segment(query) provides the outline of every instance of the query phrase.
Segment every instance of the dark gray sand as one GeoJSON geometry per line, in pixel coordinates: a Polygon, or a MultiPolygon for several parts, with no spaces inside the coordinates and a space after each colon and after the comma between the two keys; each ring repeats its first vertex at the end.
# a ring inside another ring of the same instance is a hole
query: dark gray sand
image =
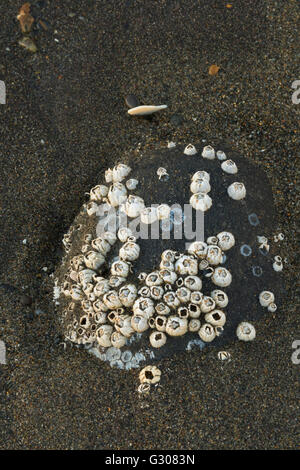
{"type": "Polygon", "coordinates": [[[292,103],[292,82],[299,78],[298,1],[232,1],[229,9],[223,1],[136,1],[92,1],[36,2],[35,15],[47,21],[48,31],[41,29],[31,34],[40,50],[33,55],[17,45],[21,35],[16,16],[22,3],[8,0],[2,10],[0,77],[7,85],[7,104],[0,107],[1,202],[0,337],[7,346],[7,366],[0,365],[0,449],[295,449],[299,447],[299,366],[291,361],[293,341],[300,340],[299,319],[299,297],[296,292],[299,264],[299,105],[292,103]],[[285,240],[276,248],[279,255],[289,258],[284,270],[287,288],[286,302],[273,314],[266,315],[256,322],[257,338],[252,343],[231,342],[227,348],[233,359],[228,363],[219,362],[216,349],[179,354],[157,363],[163,373],[160,385],[145,398],[137,398],[138,370],[119,371],[76,348],[63,349],[56,325],[49,276],[61,257],[61,239],[85,199],[84,193],[97,183],[97,175],[122,157],[124,150],[165,146],[168,140],[186,144],[203,140],[213,145],[222,140],[265,170],[271,183],[278,216],[277,230],[285,233],[285,240]],[[147,120],[128,116],[124,96],[135,93],[142,103],[168,104],[169,108],[147,120]],[[210,76],[207,70],[212,63],[221,66],[218,75],[210,76]],[[22,294],[33,298],[31,303],[22,294]]]}

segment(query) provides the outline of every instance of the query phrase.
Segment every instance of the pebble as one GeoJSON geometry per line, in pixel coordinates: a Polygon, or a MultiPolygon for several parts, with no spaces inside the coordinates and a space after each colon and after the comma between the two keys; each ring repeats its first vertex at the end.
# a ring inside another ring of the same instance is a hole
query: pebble
{"type": "Polygon", "coordinates": [[[30,306],[32,303],[32,298],[24,294],[22,296],[21,294],[20,301],[21,305],[26,306],[30,306]]]}
{"type": "Polygon", "coordinates": [[[183,118],[182,116],[178,114],[174,114],[170,119],[170,123],[175,126],[181,126],[183,123],[183,118]]]}
{"type": "Polygon", "coordinates": [[[125,101],[127,106],[130,108],[138,107],[140,104],[136,96],[132,94],[131,94],[127,96],[126,95],[125,101]]]}
{"type": "Polygon", "coordinates": [[[23,37],[20,41],[19,39],[19,44],[27,50],[33,53],[37,52],[37,47],[33,40],[31,38],[27,37],[23,37]]]}

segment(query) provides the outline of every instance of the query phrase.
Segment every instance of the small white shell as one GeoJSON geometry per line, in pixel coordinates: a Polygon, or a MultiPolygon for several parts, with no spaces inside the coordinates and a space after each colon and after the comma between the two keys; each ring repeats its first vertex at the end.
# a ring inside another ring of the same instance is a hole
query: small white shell
{"type": "Polygon", "coordinates": [[[220,250],[226,251],[233,247],[235,244],[235,239],[232,233],[224,231],[225,232],[220,232],[217,236],[218,242],[218,246],[222,249],[220,250]]]}
{"type": "Polygon", "coordinates": [[[165,176],[169,176],[166,169],[162,167],[160,167],[156,170],[158,171],[156,172],[159,178],[160,179],[165,176]]]}
{"type": "Polygon", "coordinates": [[[145,383],[154,384],[159,382],[161,377],[161,371],[155,366],[149,365],[142,369],[139,374],[139,379],[141,383],[145,383]]]}
{"type": "Polygon", "coordinates": [[[160,271],[160,275],[165,283],[172,284],[177,280],[177,275],[173,270],[167,269],[163,269],[161,270],[160,271]]]}
{"type": "Polygon", "coordinates": [[[126,199],[127,195],[127,191],[125,186],[121,183],[114,183],[114,184],[110,186],[108,194],[108,199],[111,205],[111,206],[116,207],[123,203],[126,199]]]}
{"type": "Polygon", "coordinates": [[[137,295],[137,289],[135,285],[133,284],[127,284],[120,288],[119,293],[119,298],[123,306],[128,307],[132,307],[136,299],[137,295]]]}
{"type": "Polygon", "coordinates": [[[127,340],[125,336],[123,336],[120,332],[114,331],[112,334],[110,339],[111,341],[112,346],[116,348],[121,348],[125,345],[127,340]]]}
{"type": "Polygon", "coordinates": [[[128,110],[128,114],[138,116],[142,116],[152,114],[159,111],[167,108],[167,105],[161,105],[157,106],[151,105],[143,105],[141,106],[135,107],[128,110]]]}
{"type": "Polygon", "coordinates": [[[96,270],[100,268],[104,263],[105,262],[105,258],[101,253],[92,251],[89,251],[84,257],[84,262],[87,268],[94,270],[96,270]]]}
{"type": "Polygon", "coordinates": [[[207,244],[204,242],[200,241],[196,241],[190,244],[188,248],[188,253],[196,255],[197,257],[201,259],[205,258],[207,251],[207,244]]]}
{"type": "Polygon", "coordinates": [[[156,312],[159,316],[164,315],[168,315],[170,312],[170,308],[165,303],[161,302],[155,306],[155,310],[156,312]]]}
{"type": "Polygon", "coordinates": [[[201,303],[203,299],[203,293],[199,291],[195,291],[191,293],[191,303],[198,305],[201,305],[201,303]]]}
{"type": "Polygon", "coordinates": [[[196,332],[200,329],[201,325],[201,321],[195,318],[191,318],[193,319],[189,320],[188,327],[189,331],[194,332],[196,332]]]}
{"type": "Polygon", "coordinates": [[[209,183],[210,179],[210,174],[207,172],[203,170],[200,170],[193,174],[192,179],[192,181],[195,181],[199,179],[206,179],[209,183]]]}
{"type": "Polygon", "coordinates": [[[181,275],[197,275],[198,271],[198,265],[197,260],[189,256],[185,255],[183,255],[176,261],[175,266],[175,271],[181,275]]]}
{"type": "Polygon", "coordinates": [[[275,258],[275,260],[272,266],[273,266],[273,269],[277,272],[281,272],[283,269],[283,264],[281,260],[281,258],[276,256],[275,258]],[[280,258],[280,261],[277,259],[276,258],[280,258]]]}
{"type": "Polygon", "coordinates": [[[120,260],[114,262],[111,267],[111,274],[114,276],[120,276],[125,278],[129,275],[130,269],[130,264],[124,261],[120,260]]]}
{"type": "Polygon", "coordinates": [[[194,179],[191,183],[190,187],[190,191],[195,194],[198,193],[207,193],[211,191],[211,187],[209,182],[207,179],[203,178],[198,178],[200,179],[194,179]]]}
{"type": "Polygon", "coordinates": [[[217,156],[218,160],[223,161],[221,160],[226,160],[226,158],[227,158],[225,153],[223,152],[225,151],[219,150],[218,150],[216,154],[217,154],[217,156]]]}
{"type": "Polygon", "coordinates": [[[119,252],[119,256],[121,260],[128,261],[133,261],[138,259],[140,252],[140,248],[138,244],[128,241],[130,242],[126,242],[120,249],[119,252]]]}
{"type": "Polygon", "coordinates": [[[190,155],[194,155],[198,152],[197,151],[194,145],[190,144],[189,144],[185,147],[184,152],[184,154],[187,155],[192,156],[190,155]]]}
{"type": "Polygon", "coordinates": [[[98,204],[97,204],[93,201],[89,202],[86,206],[86,210],[88,215],[91,216],[97,212],[99,207],[98,204]]]}
{"type": "Polygon", "coordinates": [[[136,299],[133,306],[133,311],[134,315],[142,316],[148,319],[155,313],[154,304],[153,299],[140,297],[140,298],[136,299]]]}
{"type": "Polygon", "coordinates": [[[227,189],[228,194],[232,199],[236,200],[240,200],[246,197],[246,189],[243,183],[239,182],[233,182],[227,189]]]}
{"type": "Polygon", "coordinates": [[[111,345],[111,338],[110,340],[113,331],[113,327],[110,325],[102,325],[101,327],[97,329],[96,334],[96,338],[99,345],[103,347],[110,347],[111,345]]]}
{"type": "Polygon", "coordinates": [[[149,339],[151,346],[155,348],[159,348],[165,345],[167,340],[167,337],[165,333],[161,331],[153,331],[150,335],[149,339]]]}
{"type": "Polygon", "coordinates": [[[217,267],[214,271],[211,278],[213,283],[218,286],[222,287],[226,287],[230,285],[232,281],[232,276],[231,274],[226,268],[222,267],[217,267]]]}
{"type": "Polygon", "coordinates": [[[197,276],[187,276],[184,280],[184,285],[189,289],[193,291],[197,291],[201,290],[202,286],[202,282],[200,278],[197,276]]]}
{"type": "Polygon", "coordinates": [[[131,318],[131,325],[134,330],[135,331],[141,333],[145,331],[149,328],[148,321],[144,316],[137,315],[133,315],[131,318]]]}
{"type": "Polygon", "coordinates": [[[268,307],[268,311],[272,313],[274,313],[277,309],[277,305],[273,302],[269,304],[268,307]]]}
{"type": "Polygon", "coordinates": [[[126,184],[126,188],[129,190],[133,190],[136,189],[136,188],[138,184],[139,183],[137,179],[131,179],[127,180],[125,184],[126,184]]]}
{"type": "Polygon", "coordinates": [[[201,313],[201,309],[200,306],[194,303],[189,303],[191,304],[188,304],[189,317],[192,318],[199,318],[201,313]]]}
{"type": "Polygon", "coordinates": [[[199,330],[199,338],[205,342],[210,342],[214,340],[216,336],[216,334],[215,330],[213,326],[207,323],[204,323],[199,330]]]}
{"type": "Polygon", "coordinates": [[[230,174],[235,174],[239,171],[238,170],[237,166],[234,161],[230,160],[225,160],[221,165],[222,170],[227,173],[230,174]]]}
{"type": "Polygon", "coordinates": [[[157,208],[155,207],[147,207],[143,209],[141,213],[141,222],[145,224],[151,224],[158,220],[157,208]]]}
{"type": "Polygon", "coordinates": [[[213,299],[214,300],[217,307],[224,308],[228,305],[228,297],[226,293],[221,290],[216,290],[213,290],[210,295],[213,299]]]}
{"type": "Polygon", "coordinates": [[[207,159],[211,160],[215,158],[215,150],[209,145],[204,147],[202,153],[202,157],[207,159]]]}
{"type": "Polygon", "coordinates": [[[151,298],[155,300],[159,300],[163,297],[164,293],[165,292],[163,287],[155,285],[150,288],[150,294],[151,298]]]}
{"type": "Polygon", "coordinates": [[[114,183],[120,182],[125,178],[126,178],[131,171],[131,168],[128,166],[124,164],[119,164],[113,168],[112,173],[112,178],[114,183]]]}
{"type": "Polygon", "coordinates": [[[139,216],[145,207],[144,201],[141,197],[133,195],[129,195],[124,206],[124,210],[127,216],[131,218],[135,218],[139,216]]]}
{"type": "Polygon", "coordinates": [[[157,207],[157,217],[160,221],[161,220],[169,218],[171,209],[167,204],[162,204],[157,207]]]}
{"type": "Polygon", "coordinates": [[[268,291],[262,291],[259,295],[259,301],[261,306],[263,307],[267,307],[272,303],[273,303],[275,299],[275,296],[272,292],[268,291]]]}
{"type": "Polygon", "coordinates": [[[241,322],[238,326],[236,332],[238,339],[244,341],[249,341],[253,340],[256,336],[256,332],[254,326],[251,324],[247,322],[241,322]]]}
{"type": "Polygon", "coordinates": [[[180,287],[180,288],[176,290],[176,295],[178,299],[179,299],[181,303],[185,303],[189,302],[191,294],[191,291],[186,287],[180,287]]]}
{"type": "Polygon", "coordinates": [[[175,259],[176,252],[175,252],[171,250],[165,250],[161,255],[161,259],[169,262],[174,263],[175,259]]]}
{"type": "Polygon", "coordinates": [[[209,245],[207,251],[206,258],[209,264],[213,266],[217,266],[217,265],[221,264],[223,255],[222,251],[220,247],[215,245],[209,245]]]}
{"type": "Polygon", "coordinates": [[[225,351],[219,351],[218,354],[218,359],[223,361],[227,360],[230,361],[231,355],[229,352],[225,351]]]}
{"type": "Polygon", "coordinates": [[[162,315],[158,315],[155,319],[155,326],[158,331],[160,331],[164,332],[166,329],[167,317],[162,315]]]}
{"type": "Polygon", "coordinates": [[[90,197],[91,201],[98,201],[98,202],[102,201],[103,197],[106,197],[108,193],[108,187],[104,185],[97,185],[90,190],[90,197]]]}
{"type": "Polygon", "coordinates": [[[99,252],[105,256],[110,251],[111,247],[110,243],[102,238],[103,237],[99,237],[93,240],[92,239],[91,245],[93,249],[99,252]]]}
{"type": "Polygon", "coordinates": [[[210,312],[205,315],[205,321],[216,327],[217,326],[224,326],[226,322],[226,316],[224,312],[216,309],[210,312]]]}
{"type": "Polygon", "coordinates": [[[200,193],[193,194],[190,199],[190,203],[192,207],[196,210],[207,211],[212,205],[212,200],[208,194],[199,192],[200,193]]]}
{"type": "Polygon", "coordinates": [[[124,243],[128,240],[128,238],[133,236],[133,232],[129,228],[125,227],[121,227],[118,231],[118,237],[121,242],[124,243]]]}
{"type": "Polygon", "coordinates": [[[176,308],[180,305],[180,301],[177,297],[175,293],[172,291],[171,291],[164,294],[163,299],[164,303],[165,303],[171,308],[176,308]]]}
{"type": "Polygon", "coordinates": [[[187,332],[188,328],[188,323],[187,319],[173,316],[169,316],[166,327],[166,333],[171,336],[181,336],[185,334],[187,332]]]}
{"type": "Polygon", "coordinates": [[[207,296],[203,296],[200,306],[203,313],[208,313],[214,310],[215,308],[215,302],[211,297],[207,296]]]}

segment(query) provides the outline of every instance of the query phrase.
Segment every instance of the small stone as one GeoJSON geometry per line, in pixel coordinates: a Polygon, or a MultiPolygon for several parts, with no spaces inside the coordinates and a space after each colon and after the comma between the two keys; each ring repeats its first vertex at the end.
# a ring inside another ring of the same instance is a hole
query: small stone
{"type": "Polygon", "coordinates": [[[27,50],[33,53],[37,52],[37,47],[33,40],[31,38],[27,37],[23,37],[20,41],[19,39],[19,44],[27,50]]]}
{"type": "Polygon", "coordinates": [[[127,96],[126,95],[125,101],[127,106],[130,108],[138,107],[139,106],[139,102],[136,96],[132,94],[127,96]]]}
{"type": "Polygon", "coordinates": [[[71,18],[75,17],[77,15],[73,12],[69,12],[71,13],[68,13],[68,16],[71,18]]]}
{"type": "Polygon", "coordinates": [[[26,306],[30,306],[32,303],[32,298],[24,294],[20,297],[20,301],[21,305],[26,306]]]}

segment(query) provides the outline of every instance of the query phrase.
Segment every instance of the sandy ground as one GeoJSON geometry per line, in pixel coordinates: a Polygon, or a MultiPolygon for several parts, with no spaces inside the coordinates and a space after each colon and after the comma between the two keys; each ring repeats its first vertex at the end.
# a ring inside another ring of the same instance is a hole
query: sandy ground
{"type": "Polygon", "coordinates": [[[298,78],[299,51],[298,32],[299,5],[297,1],[231,1],[231,8],[222,1],[135,1],[78,1],[36,1],[35,16],[46,20],[48,29],[31,33],[38,46],[38,53],[31,54],[17,45],[21,35],[16,15],[22,2],[8,0],[2,10],[0,77],[7,85],[7,104],[0,107],[1,204],[0,335],[7,347],[7,366],[0,365],[0,449],[296,449],[299,445],[299,366],[291,361],[293,341],[300,340],[299,321],[299,297],[296,292],[299,266],[299,248],[296,241],[299,230],[299,106],[292,103],[292,82],[298,78]],[[225,364],[217,360],[215,351],[178,354],[157,364],[163,372],[160,386],[143,400],[137,396],[138,372],[114,370],[82,351],[71,348],[64,350],[56,327],[49,276],[61,257],[61,239],[85,199],[83,194],[97,182],[97,174],[123,156],[122,152],[138,145],[166,145],[168,140],[184,143],[206,139],[211,143],[222,139],[265,170],[271,182],[278,215],[278,229],[286,234],[279,253],[286,258],[287,300],[275,314],[266,315],[256,325],[258,338],[250,344],[234,342],[227,346],[233,360],[225,364]],[[148,120],[135,119],[127,115],[124,97],[133,92],[145,103],[168,104],[168,110],[148,120]],[[217,76],[209,76],[208,67],[213,64],[221,66],[217,76]],[[34,299],[32,305],[24,306],[23,293],[34,299]]]}

